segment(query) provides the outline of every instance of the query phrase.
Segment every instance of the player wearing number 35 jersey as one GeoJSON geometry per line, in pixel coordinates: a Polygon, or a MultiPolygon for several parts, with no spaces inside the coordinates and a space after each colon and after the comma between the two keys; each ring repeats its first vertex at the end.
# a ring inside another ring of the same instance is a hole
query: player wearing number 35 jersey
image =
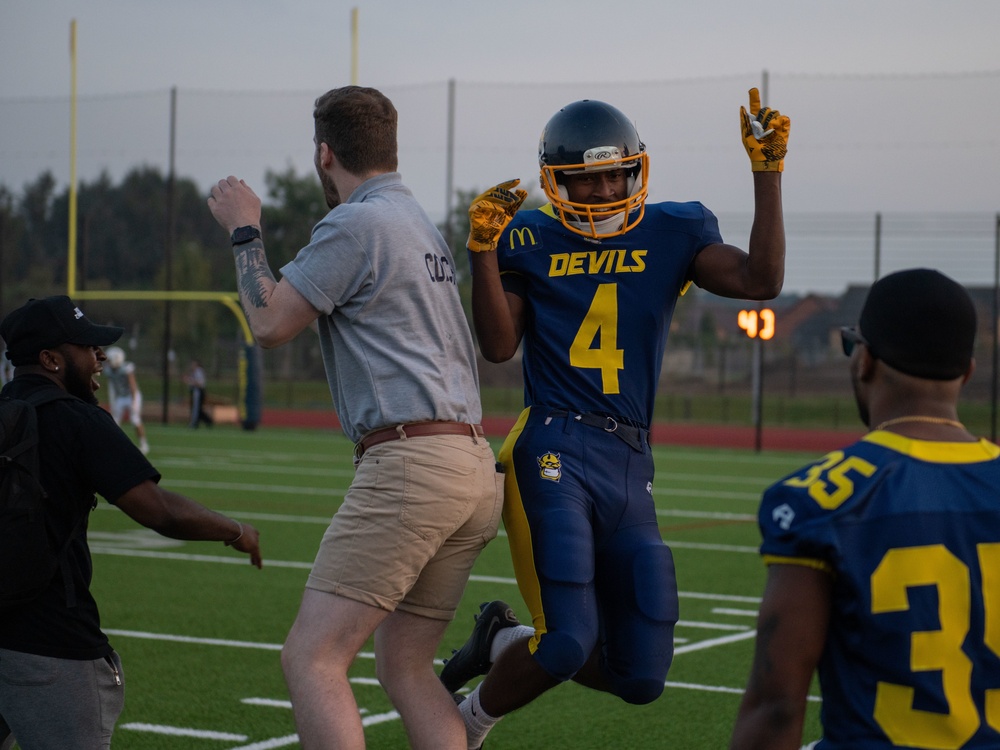
{"type": "Polygon", "coordinates": [[[817,750],[904,748],[970,749],[1000,747],[1000,447],[972,437],[956,418],[958,392],[972,371],[972,349],[976,317],[969,297],[957,283],[934,271],[917,269],[886,276],[871,289],[857,329],[844,329],[845,350],[852,353],[851,372],[862,418],[873,429],[862,441],[832,453],[781,480],[766,491],[759,512],[763,558],[770,568],[758,625],[756,659],[734,734],[733,748],[799,748],[809,679],[818,670],[822,697],[823,738],[814,745],[817,750]]]}
{"type": "Polygon", "coordinates": [[[646,204],[650,160],[633,124],[619,110],[603,102],[582,100],[562,108],[545,126],[539,144],[540,181],[549,203],[539,210],[516,212],[527,194],[512,179],[481,194],[470,208],[474,322],[484,356],[492,362],[508,360],[522,347],[526,407],[498,454],[506,469],[504,517],[520,591],[530,611],[531,624],[502,637],[503,647],[491,648],[488,626],[478,624],[469,643],[444,667],[442,680],[452,691],[476,674],[489,673],[460,706],[472,748],[478,747],[496,720],[567,679],[641,705],[660,696],[673,654],[673,629],[679,614],[672,555],[660,536],[652,495],[653,465],[648,434],[664,348],[676,301],[690,282],[722,296],[769,300],[781,290],[785,251],[780,182],[790,122],[778,112],[761,107],[757,90],[750,91],[750,113],[740,111],[740,128],[753,169],[756,212],[748,252],[723,242],[715,216],[699,202],[646,204]],[[468,658],[483,643],[482,659],[468,658]]]}

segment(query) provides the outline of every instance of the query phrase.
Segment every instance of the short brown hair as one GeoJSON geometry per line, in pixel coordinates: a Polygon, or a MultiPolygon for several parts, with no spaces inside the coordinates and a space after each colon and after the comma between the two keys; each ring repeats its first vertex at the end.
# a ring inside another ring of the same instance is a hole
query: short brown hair
{"type": "Polygon", "coordinates": [[[372,172],[395,172],[398,166],[397,143],[397,112],[391,101],[377,89],[357,86],[346,86],[330,90],[315,100],[314,114],[316,142],[327,144],[343,167],[352,174],[363,175],[372,172]]]}

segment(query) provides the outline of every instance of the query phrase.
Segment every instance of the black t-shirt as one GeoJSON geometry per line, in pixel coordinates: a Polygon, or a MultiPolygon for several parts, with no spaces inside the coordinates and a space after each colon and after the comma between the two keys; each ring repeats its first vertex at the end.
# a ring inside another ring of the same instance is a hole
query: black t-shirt
{"type": "MultiPolygon", "coordinates": [[[[76,526],[76,531],[67,551],[76,599],[76,605],[68,608],[66,590],[61,571],[42,594],[31,602],[4,614],[0,621],[0,648],[58,658],[84,660],[100,658],[112,652],[107,637],[101,630],[97,604],[89,590],[93,568],[86,536],[89,514],[96,504],[95,492],[113,504],[129,490],[147,480],[158,482],[161,476],[104,409],[79,399],[62,399],[38,406],[40,480],[48,495],[49,520],[56,539],[64,540],[76,526]]],[[[4,395],[21,398],[37,390],[59,389],[52,381],[40,375],[18,376],[0,391],[4,395]]]]}

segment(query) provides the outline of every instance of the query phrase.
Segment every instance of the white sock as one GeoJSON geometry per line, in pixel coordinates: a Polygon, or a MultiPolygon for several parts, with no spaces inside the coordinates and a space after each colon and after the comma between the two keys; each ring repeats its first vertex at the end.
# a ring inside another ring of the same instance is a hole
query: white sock
{"type": "Polygon", "coordinates": [[[501,653],[513,643],[520,640],[534,635],[534,628],[524,625],[519,625],[513,627],[505,628],[497,632],[491,645],[490,654],[490,663],[495,662],[501,653]]]}
{"type": "Polygon", "coordinates": [[[488,733],[502,717],[492,717],[482,709],[479,696],[481,686],[481,682],[458,707],[466,726],[468,745],[468,750],[477,750],[481,748],[488,733]]]}

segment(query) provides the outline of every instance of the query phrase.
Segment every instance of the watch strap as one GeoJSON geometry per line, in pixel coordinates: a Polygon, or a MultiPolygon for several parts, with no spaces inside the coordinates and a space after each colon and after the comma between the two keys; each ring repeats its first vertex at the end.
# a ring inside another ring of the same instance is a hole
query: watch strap
{"type": "Polygon", "coordinates": [[[244,244],[255,239],[260,239],[262,235],[259,229],[253,226],[249,225],[240,227],[234,230],[231,236],[231,244],[234,246],[244,244]]]}

